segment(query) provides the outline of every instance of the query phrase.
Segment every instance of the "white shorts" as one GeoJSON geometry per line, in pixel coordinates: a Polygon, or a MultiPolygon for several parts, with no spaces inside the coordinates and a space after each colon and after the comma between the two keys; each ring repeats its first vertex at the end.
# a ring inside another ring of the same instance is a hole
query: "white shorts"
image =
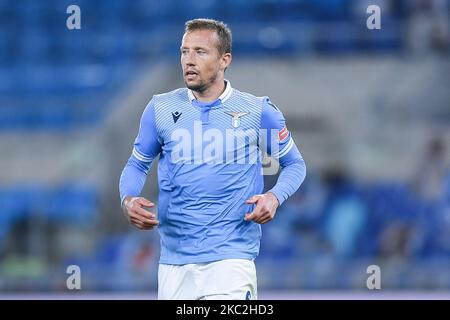
{"type": "Polygon", "coordinates": [[[158,274],[158,300],[257,300],[257,288],[256,269],[253,261],[241,259],[227,259],[208,263],[191,264],[181,265],[174,265],[160,264],[158,274]]]}

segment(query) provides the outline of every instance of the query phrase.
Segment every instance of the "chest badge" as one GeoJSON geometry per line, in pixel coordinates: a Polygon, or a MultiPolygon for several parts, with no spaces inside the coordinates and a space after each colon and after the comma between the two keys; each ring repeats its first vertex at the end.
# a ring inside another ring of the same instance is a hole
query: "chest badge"
{"type": "Polygon", "coordinates": [[[240,125],[240,118],[250,113],[248,112],[224,112],[227,114],[231,116],[232,118],[232,125],[234,128],[238,128],[240,125]]]}

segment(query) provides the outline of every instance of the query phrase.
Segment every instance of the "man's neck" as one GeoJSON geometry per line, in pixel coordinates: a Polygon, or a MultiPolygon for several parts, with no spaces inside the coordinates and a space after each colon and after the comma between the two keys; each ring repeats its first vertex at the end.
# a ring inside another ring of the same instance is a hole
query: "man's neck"
{"type": "Polygon", "coordinates": [[[225,91],[226,87],[224,79],[221,79],[212,85],[204,91],[203,92],[193,91],[192,92],[197,100],[201,102],[212,102],[218,99],[223,92],[225,91]]]}

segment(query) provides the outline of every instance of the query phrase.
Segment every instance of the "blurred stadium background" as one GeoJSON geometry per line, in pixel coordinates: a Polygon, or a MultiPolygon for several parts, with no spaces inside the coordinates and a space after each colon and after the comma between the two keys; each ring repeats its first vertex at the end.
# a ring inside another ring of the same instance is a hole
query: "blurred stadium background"
{"type": "MultiPolygon", "coordinates": [[[[178,53],[185,20],[206,17],[224,20],[233,30],[233,63],[226,75],[235,88],[259,95],[268,95],[282,109],[308,167],[307,179],[299,191],[279,209],[275,220],[264,226],[261,252],[257,263],[260,298],[338,297],[368,295],[366,267],[373,264],[381,266],[382,292],[425,292],[445,294],[450,288],[450,59],[450,0],[412,0],[276,0],[131,1],[121,0],[0,0],[0,297],[41,297],[56,294],[72,294],[66,289],[67,265],[79,265],[82,273],[82,292],[105,297],[155,297],[159,239],[156,232],[136,232],[127,223],[119,207],[118,178],[131,150],[141,112],[152,95],[183,86],[178,53]],[[366,9],[371,3],[381,7],[381,30],[368,30],[366,9]],[[67,8],[72,3],[81,8],[81,30],[66,29],[67,8]]],[[[156,175],[152,170],[143,195],[157,200],[156,175]]],[[[267,176],[267,188],[274,183],[276,176],[267,176]]]]}

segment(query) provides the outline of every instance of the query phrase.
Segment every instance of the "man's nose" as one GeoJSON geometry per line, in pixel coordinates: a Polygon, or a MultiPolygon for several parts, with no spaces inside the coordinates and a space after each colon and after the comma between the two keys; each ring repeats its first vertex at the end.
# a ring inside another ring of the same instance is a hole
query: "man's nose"
{"type": "Polygon", "coordinates": [[[193,54],[191,53],[187,53],[185,57],[185,61],[184,61],[187,66],[194,66],[195,64],[195,58],[193,54]]]}

